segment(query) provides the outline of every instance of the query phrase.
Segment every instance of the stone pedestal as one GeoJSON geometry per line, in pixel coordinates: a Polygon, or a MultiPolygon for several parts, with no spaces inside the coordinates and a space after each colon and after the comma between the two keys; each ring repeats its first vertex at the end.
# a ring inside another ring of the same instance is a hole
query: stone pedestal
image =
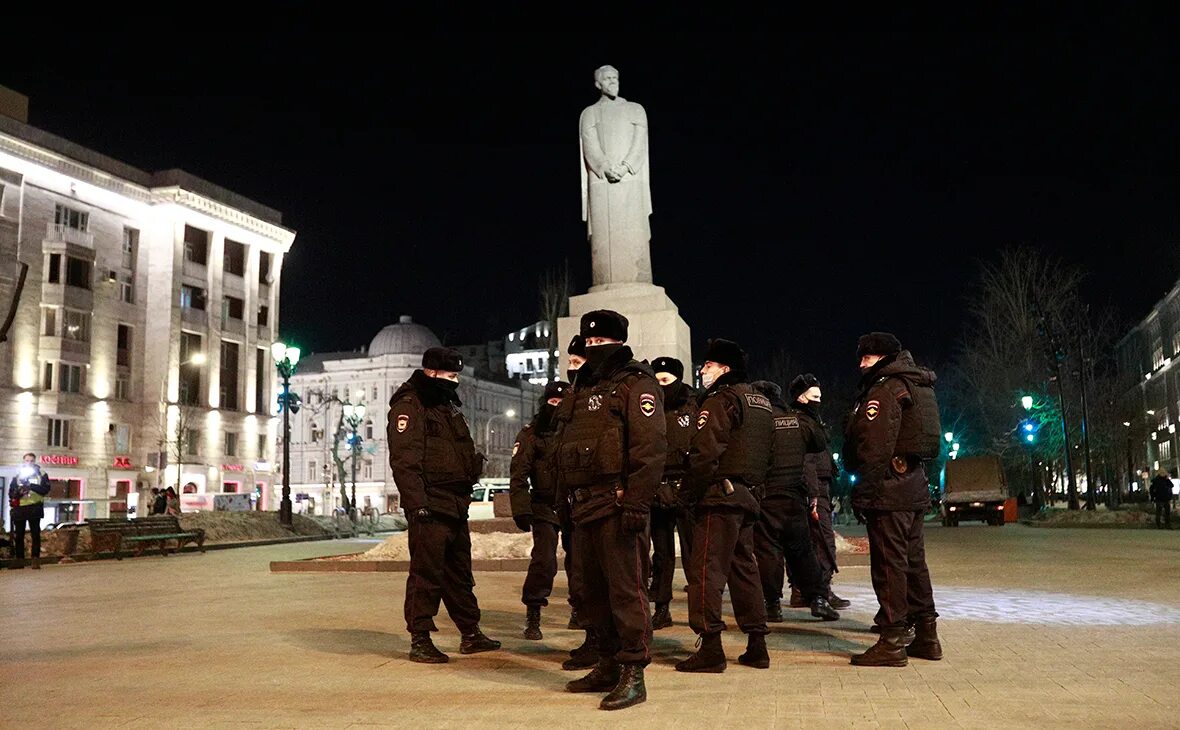
{"type": "Polygon", "coordinates": [[[661,356],[674,356],[685,364],[685,381],[692,382],[691,340],[689,327],[679,314],[676,306],[661,287],[643,283],[623,286],[615,285],[585,294],[571,297],[569,301],[570,316],[560,319],[558,325],[558,342],[561,349],[561,366],[559,372],[562,378],[568,367],[568,357],[565,351],[571,338],[579,332],[581,315],[589,311],[607,309],[619,312],[629,319],[627,344],[634,350],[636,359],[650,361],[661,356]]]}

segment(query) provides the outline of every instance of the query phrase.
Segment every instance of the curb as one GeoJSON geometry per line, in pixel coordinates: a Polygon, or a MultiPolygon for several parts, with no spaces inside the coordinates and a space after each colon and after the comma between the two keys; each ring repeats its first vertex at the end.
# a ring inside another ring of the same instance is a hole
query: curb
{"type": "MultiPolygon", "coordinates": [[[[410,561],[368,560],[343,561],[318,558],[308,558],[296,561],[271,561],[270,566],[270,573],[342,573],[409,572],[410,561]]],[[[472,561],[472,572],[526,572],[531,560],[527,558],[511,559],[477,559],[472,561]]],[[[840,562],[846,567],[869,566],[869,556],[865,554],[846,554],[840,562]]],[[[559,572],[564,572],[564,568],[559,565],[559,572]]]]}

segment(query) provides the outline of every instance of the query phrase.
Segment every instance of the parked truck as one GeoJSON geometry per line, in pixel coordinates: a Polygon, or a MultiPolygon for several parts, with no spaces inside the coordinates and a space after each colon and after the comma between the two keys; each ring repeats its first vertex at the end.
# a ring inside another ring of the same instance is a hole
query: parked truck
{"type": "Polygon", "coordinates": [[[961,520],[979,520],[995,526],[1002,526],[1005,521],[1005,504],[1008,499],[1008,490],[1000,458],[996,456],[976,456],[949,460],[946,465],[941,508],[943,525],[949,527],[957,526],[961,520]]]}

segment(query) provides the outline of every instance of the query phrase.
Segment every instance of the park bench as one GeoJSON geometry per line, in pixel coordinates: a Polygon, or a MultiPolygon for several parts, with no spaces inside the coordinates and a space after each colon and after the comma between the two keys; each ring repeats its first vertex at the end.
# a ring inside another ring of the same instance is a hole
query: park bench
{"type": "Polygon", "coordinates": [[[113,552],[117,560],[121,560],[125,549],[135,546],[135,555],[139,556],[154,543],[158,543],[162,554],[168,555],[167,541],[176,540],[175,551],[189,543],[196,543],[201,552],[205,552],[204,543],[205,533],[203,529],[183,530],[175,516],[155,515],[132,520],[117,518],[88,519],[85,524],[90,528],[92,551],[96,556],[102,552],[113,552]]]}

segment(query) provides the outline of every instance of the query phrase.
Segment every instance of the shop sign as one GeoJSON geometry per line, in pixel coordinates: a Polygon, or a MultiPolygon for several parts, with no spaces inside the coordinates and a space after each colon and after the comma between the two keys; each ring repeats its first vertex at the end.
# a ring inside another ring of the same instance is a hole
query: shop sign
{"type": "Polygon", "coordinates": [[[134,468],[130,457],[122,456],[118,456],[114,458],[113,464],[113,468],[120,469],[132,469],[134,468]]]}
{"type": "Polygon", "coordinates": [[[45,454],[40,457],[41,463],[62,466],[76,466],[79,462],[79,457],[70,455],[50,454],[45,454]]]}
{"type": "Polygon", "coordinates": [[[242,472],[245,470],[244,466],[240,464],[222,464],[221,467],[223,471],[242,472]]]}

